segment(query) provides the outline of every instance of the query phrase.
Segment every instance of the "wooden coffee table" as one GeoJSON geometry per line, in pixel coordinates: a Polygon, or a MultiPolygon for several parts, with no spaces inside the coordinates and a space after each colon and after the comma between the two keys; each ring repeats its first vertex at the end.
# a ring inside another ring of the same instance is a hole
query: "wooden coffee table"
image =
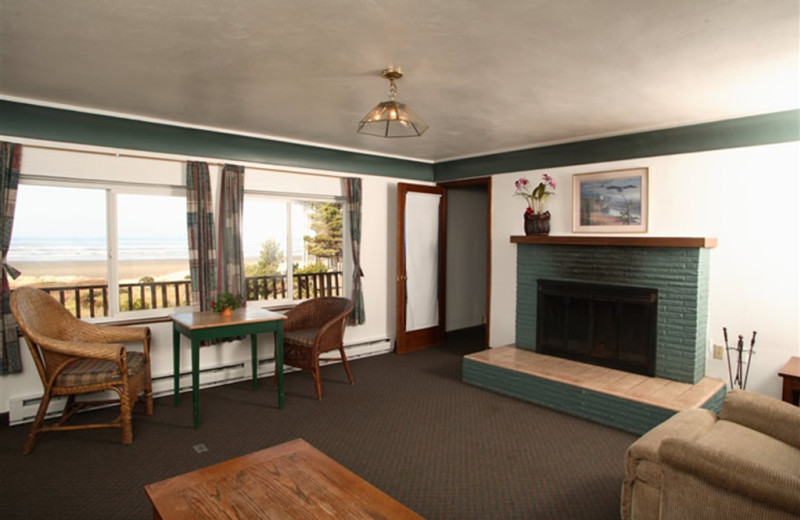
{"type": "Polygon", "coordinates": [[[145,491],[153,506],[155,520],[192,519],[314,519],[422,519],[418,515],[301,439],[296,439],[282,444],[146,486],[145,491]]]}

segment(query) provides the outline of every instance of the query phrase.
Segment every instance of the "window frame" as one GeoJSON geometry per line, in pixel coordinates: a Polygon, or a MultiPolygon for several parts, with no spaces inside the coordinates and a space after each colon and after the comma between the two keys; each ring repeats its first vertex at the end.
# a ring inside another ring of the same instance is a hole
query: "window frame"
{"type": "MultiPolygon", "coordinates": [[[[91,323],[116,322],[123,320],[146,320],[152,318],[162,318],[174,313],[192,311],[192,305],[128,311],[120,311],[119,268],[119,220],[118,195],[123,194],[182,197],[185,201],[187,191],[185,186],[151,184],[91,179],[78,179],[20,174],[19,184],[59,188],[88,189],[101,190],[105,192],[106,215],[106,276],[108,288],[108,316],[83,317],[79,318],[91,323]]],[[[188,261],[188,242],[187,244],[187,263],[188,261]]]]}
{"type": "MultiPolygon", "coordinates": [[[[287,249],[291,249],[293,228],[292,207],[294,203],[338,203],[342,208],[342,285],[341,292],[343,296],[349,294],[350,286],[349,278],[345,274],[352,263],[351,248],[347,246],[350,240],[349,231],[349,217],[346,210],[347,198],[342,195],[335,195],[313,194],[286,192],[278,192],[260,189],[244,189],[244,196],[245,200],[250,196],[279,201],[286,204],[287,218],[286,243],[287,249]]],[[[288,298],[269,300],[248,300],[247,305],[257,305],[267,308],[284,308],[294,306],[307,299],[294,299],[294,272],[291,260],[291,251],[286,251],[287,258],[286,262],[287,292],[288,298]]]]}
{"type": "MultiPolygon", "coordinates": [[[[104,191],[106,204],[106,275],[108,287],[108,316],[81,317],[84,321],[100,323],[164,318],[171,314],[194,311],[195,305],[128,311],[120,311],[119,268],[119,225],[117,197],[122,194],[173,196],[187,198],[186,186],[170,184],[153,184],[97,179],[69,178],[62,177],[20,174],[19,184],[61,188],[94,189],[104,191]]],[[[347,200],[344,195],[278,192],[255,188],[244,189],[244,199],[254,196],[278,201],[286,204],[287,218],[286,240],[287,248],[291,249],[293,227],[292,210],[293,204],[320,203],[336,203],[342,206],[342,278],[341,295],[346,297],[351,289],[351,278],[345,274],[352,269],[352,251],[348,245],[350,241],[349,216],[346,208],[347,200]]],[[[287,253],[287,299],[249,300],[248,304],[256,305],[266,308],[284,308],[293,306],[305,300],[294,298],[294,272],[289,249],[287,253]]],[[[215,229],[219,218],[219,205],[215,203],[214,212],[215,229]]]]}

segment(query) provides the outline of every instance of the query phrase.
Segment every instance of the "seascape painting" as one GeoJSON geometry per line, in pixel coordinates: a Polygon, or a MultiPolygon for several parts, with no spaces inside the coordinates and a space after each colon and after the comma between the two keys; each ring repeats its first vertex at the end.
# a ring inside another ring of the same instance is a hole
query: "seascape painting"
{"type": "Polygon", "coordinates": [[[647,168],[573,175],[573,232],[643,232],[647,230],[647,168]]]}

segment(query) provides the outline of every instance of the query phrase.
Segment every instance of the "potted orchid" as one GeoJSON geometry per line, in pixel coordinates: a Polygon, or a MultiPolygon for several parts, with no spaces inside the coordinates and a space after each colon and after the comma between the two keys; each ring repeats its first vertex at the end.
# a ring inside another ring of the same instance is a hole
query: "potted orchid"
{"type": "Polygon", "coordinates": [[[525,214],[525,229],[526,235],[545,235],[549,234],[550,226],[550,212],[544,210],[545,203],[548,197],[553,194],[556,187],[556,182],[549,174],[543,174],[542,180],[535,188],[531,189],[531,184],[529,180],[523,177],[515,181],[515,195],[519,195],[525,199],[528,205],[525,214]],[[548,192],[548,188],[554,190],[548,192]]]}

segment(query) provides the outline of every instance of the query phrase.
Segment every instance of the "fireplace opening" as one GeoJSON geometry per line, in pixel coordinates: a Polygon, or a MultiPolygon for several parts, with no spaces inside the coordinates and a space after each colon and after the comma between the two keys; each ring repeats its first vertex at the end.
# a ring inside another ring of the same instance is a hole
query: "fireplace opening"
{"type": "Polygon", "coordinates": [[[538,284],[537,309],[537,352],[650,376],[655,376],[655,367],[658,290],[651,288],[539,279],[538,284]]]}

